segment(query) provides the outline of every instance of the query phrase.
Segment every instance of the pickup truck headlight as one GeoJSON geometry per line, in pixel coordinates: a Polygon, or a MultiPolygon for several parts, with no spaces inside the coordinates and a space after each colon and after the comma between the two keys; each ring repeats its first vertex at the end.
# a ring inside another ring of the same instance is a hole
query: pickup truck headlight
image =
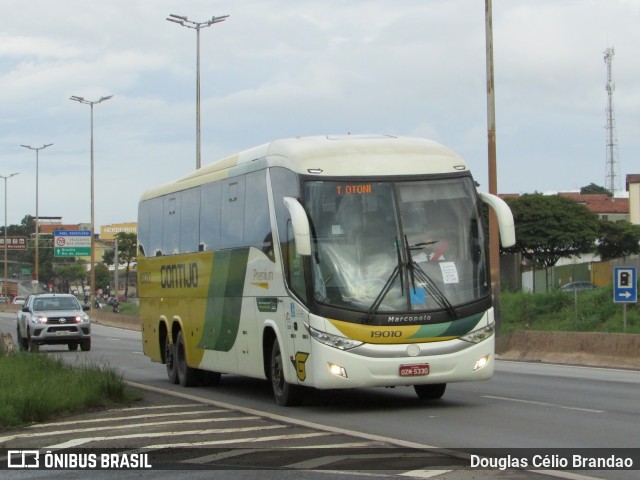
{"type": "Polygon", "coordinates": [[[311,327],[309,327],[311,337],[319,342],[332,347],[342,350],[348,350],[354,348],[363,344],[363,342],[358,341],[347,338],[342,336],[330,334],[326,332],[322,332],[311,327]]]}
{"type": "Polygon", "coordinates": [[[82,314],[75,317],[75,322],[78,323],[86,323],[90,321],[90,317],[86,314],[82,314]]]}
{"type": "Polygon", "coordinates": [[[495,330],[495,322],[485,326],[460,337],[460,341],[461,340],[476,344],[481,342],[485,340],[493,335],[495,330]]]}
{"type": "Polygon", "coordinates": [[[30,319],[32,323],[39,324],[46,324],[47,322],[47,317],[42,315],[35,315],[30,318],[30,319]]]}

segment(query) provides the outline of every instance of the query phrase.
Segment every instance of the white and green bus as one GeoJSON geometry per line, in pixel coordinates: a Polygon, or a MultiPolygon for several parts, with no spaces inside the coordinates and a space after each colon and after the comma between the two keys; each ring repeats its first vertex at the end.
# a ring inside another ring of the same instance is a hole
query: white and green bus
{"type": "Polygon", "coordinates": [[[144,192],[139,205],[138,230],[138,277],[144,354],[165,365],[170,381],[186,386],[219,383],[221,373],[269,379],[278,405],[298,405],[309,388],[334,389],[367,387],[412,386],[421,399],[441,398],[447,383],[488,379],[494,371],[494,327],[487,240],[482,211],[483,200],[497,213],[502,244],[508,246],[515,242],[513,218],[507,205],[494,195],[477,193],[470,171],[459,156],[441,145],[424,139],[351,135],[282,139],[265,144],[205,166],[178,181],[144,192]]]}

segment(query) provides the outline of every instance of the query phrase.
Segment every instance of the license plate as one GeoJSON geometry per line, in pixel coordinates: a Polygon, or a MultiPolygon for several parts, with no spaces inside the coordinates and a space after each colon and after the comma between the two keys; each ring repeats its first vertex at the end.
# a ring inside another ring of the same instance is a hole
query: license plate
{"type": "Polygon", "coordinates": [[[415,365],[401,365],[399,370],[399,374],[401,377],[424,376],[429,374],[429,364],[417,364],[415,365]]]}

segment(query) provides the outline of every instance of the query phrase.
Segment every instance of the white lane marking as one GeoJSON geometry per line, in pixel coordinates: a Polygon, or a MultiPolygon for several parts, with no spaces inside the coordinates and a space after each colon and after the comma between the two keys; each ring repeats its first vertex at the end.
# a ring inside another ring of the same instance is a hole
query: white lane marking
{"type": "MultiPolygon", "coordinates": [[[[331,455],[322,457],[318,457],[287,465],[282,468],[303,469],[307,470],[310,469],[315,469],[336,463],[343,460],[352,459],[373,459],[390,458],[397,459],[399,455],[397,453],[383,454],[356,454],[352,455],[348,454],[340,455],[331,455]]],[[[403,454],[402,457],[407,458],[424,458],[424,453],[417,453],[415,454],[403,454]]]]}
{"type": "MultiPolygon", "coordinates": [[[[145,447],[141,447],[140,450],[149,449],[179,448],[184,447],[194,447],[243,443],[249,443],[275,441],[282,441],[286,440],[310,438],[332,435],[332,433],[326,432],[316,432],[312,433],[288,434],[283,435],[243,438],[238,438],[219,440],[215,440],[199,442],[189,442],[153,445],[145,447]]],[[[269,427],[272,428],[279,428],[277,427],[269,427]]]]}
{"type": "MultiPolygon", "coordinates": [[[[235,433],[276,429],[281,428],[288,428],[283,425],[274,425],[272,426],[261,426],[238,428],[214,429],[173,432],[158,432],[140,433],[111,436],[101,436],[80,438],[74,439],[58,444],[46,447],[50,449],[71,448],[88,443],[92,442],[110,440],[117,440],[139,438],[152,438],[176,436],[195,435],[209,435],[235,433]]],[[[192,445],[189,443],[184,443],[185,446],[192,445]]]]}
{"type": "Polygon", "coordinates": [[[214,462],[247,454],[253,453],[259,451],[258,449],[236,449],[228,451],[204,456],[190,459],[184,461],[181,463],[198,464],[205,464],[214,462]]]}
{"type": "MultiPolygon", "coordinates": [[[[160,388],[127,380],[124,382],[129,385],[140,389],[164,394],[183,399],[217,407],[259,416],[264,418],[321,431],[330,432],[336,434],[342,434],[373,441],[378,441],[408,448],[432,449],[436,447],[430,445],[386,437],[380,435],[372,434],[336,427],[330,426],[264,411],[209,399],[188,393],[160,388]]],[[[451,450],[443,449],[439,451],[449,452],[451,450]]]]}
{"type": "MultiPolygon", "coordinates": [[[[112,426],[99,426],[92,428],[88,428],[64,430],[59,430],[21,434],[15,435],[10,439],[21,438],[29,438],[42,437],[67,434],[77,434],[81,433],[128,429],[155,426],[164,426],[172,424],[204,423],[211,422],[220,422],[256,420],[261,418],[257,416],[245,416],[243,417],[227,417],[206,419],[202,418],[187,420],[184,419],[172,421],[153,422],[149,423],[147,422],[135,424],[128,424],[112,426]]],[[[0,437],[0,443],[2,443],[6,437],[0,437]]]]}
{"type": "Polygon", "coordinates": [[[116,417],[101,418],[63,422],[47,423],[32,425],[27,428],[31,429],[35,429],[58,426],[85,424],[96,423],[113,422],[125,420],[133,420],[143,418],[147,419],[165,417],[173,417],[193,415],[202,414],[207,415],[213,413],[232,413],[227,410],[210,410],[199,410],[187,412],[169,412],[157,414],[146,414],[130,416],[116,417]]]}
{"type": "Polygon", "coordinates": [[[584,408],[567,406],[558,404],[521,399],[495,396],[484,395],[481,397],[485,398],[522,403],[542,406],[563,409],[594,413],[605,413],[605,411],[601,410],[590,409],[584,408]]]}
{"type": "Polygon", "coordinates": [[[453,470],[415,470],[397,474],[400,476],[404,476],[416,478],[433,478],[437,476],[444,475],[448,473],[453,472],[453,470]]]}

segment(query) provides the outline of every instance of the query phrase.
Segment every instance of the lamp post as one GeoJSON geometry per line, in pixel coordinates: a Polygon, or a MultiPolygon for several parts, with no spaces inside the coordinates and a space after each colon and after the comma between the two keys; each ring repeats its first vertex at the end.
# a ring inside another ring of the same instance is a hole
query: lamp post
{"type": "Polygon", "coordinates": [[[95,303],[95,232],[94,201],[94,146],[93,111],[94,105],[110,99],[114,96],[110,95],[94,101],[87,100],[83,97],[75,96],[71,96],[70,100],[76,101],[80,103],[90,105],[91,108],[90,125],[91,138],[90,143],[90,179],[91,189],[90,210],[91,208],[90,217],[91,242],[90,263],[90,315],[93,316],[93,311],[95,303]]]}
{"type": "Polygon", "coordinates": [[[34,147],[26,145],[21,145],[22,147],[37,151],[36,152],[36,207],[35,214],[36,212],[35,221],[35,251],[34,274],[33,279],[37,284],[37,290],[33,291],[38,294],[40,290],[39,277],[39,218],[38,209],[39,201],[38,196],[39,188],[38,184],[39,180],[39,151],[54,144],[46,144],[41,147],[34,147]]]}
{"type": "Polygon", "coordinates": [[[4,278],[3,291],[6,303],[8,303],[8,297],[7,284],[8,280],[7,275],[7,180],[12,177],[20,173],[13,173],[7,176],[0,175],[0,178],[4,179],[5,187],[5,210],[4,214],[5,218],[4,237],[4,278]]]}
{"type": "Polygon", "coordinates": [[[203,22],[197,22],[191,21],[186,17],[173,14],[170,14],[166,20],[173,22],[185,27],[195,29],[196,31],[197,42],[196,63],[197,70],[196,81],[196,169],[201,168],[201,139],[200,116],[200,29],[208,27],[216,23],[223,22],[229,15],[220,16],[218,17],[212,16],[210,20],[203,22]]]}
{"type": "MultiPolygon", "coordinates": [[[[493,41],[492,0],[485,0],[485,26],[486,48],[487,113],[488,167],[489,193],[498,195],[497,172],[496,128],[494,78],[493,41]]],[[[489,243],[491,284],[494,307],[496,336],[500,334],[501,327],[500,284],[500,252],[499,227],[495,213],[489,208],[489,243]]]]}

